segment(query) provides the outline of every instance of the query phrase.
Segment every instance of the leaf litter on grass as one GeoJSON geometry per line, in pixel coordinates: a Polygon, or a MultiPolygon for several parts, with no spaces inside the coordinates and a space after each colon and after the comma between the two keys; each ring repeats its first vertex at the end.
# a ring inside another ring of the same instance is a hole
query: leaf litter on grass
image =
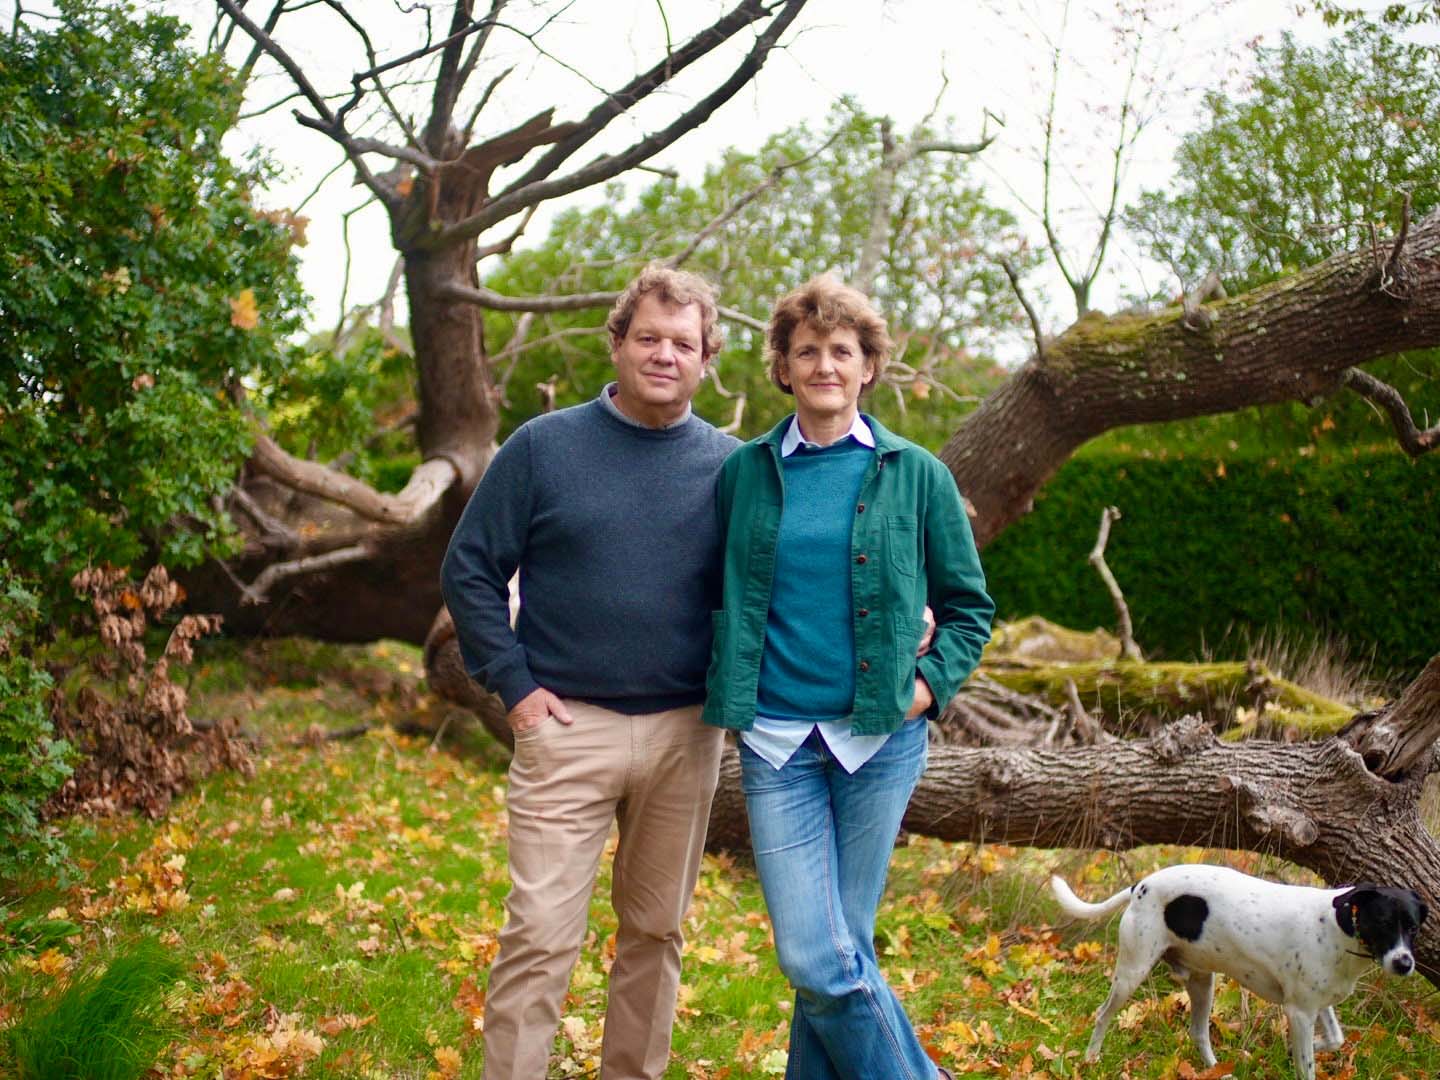
{"type": "MultiPolygon", "coordinates": [[[[12,1024],[78,967],[114,944],[154,937],[183,962],[184,979],[166,1002],[185,1032],[161,1057],[163,1075],[241,1080],[298,1076],[463,1078],[479,1076],[486,976],[497,946],[506,889],[503,753],[454,724],[442,744],[394,729],[428,712],[418,651],[394,643],[344,648],[293,641],[202,646],[192,698],[195,716],[238,715],[258,738],[255,777],[220,776],[178,800],[158,823],[119,818],[71,823],[82,874],[67,891],[39,882],[0,921],[0,1027],[12,1024]],[[52,940],[11,931],[49,917],[74,929],[52,940]],[[369,731],[343,740],[323,735],[365,725],[369,731]]],[[[1047,852],[910,837],[896,849],[890,883],[877,920],[877,954],[931,1055],[957,1074],[1009,1077],[1113,1076],[1182,1078],[1207,1076],[1188,1044],[1185,995],[1165,974],[1152,977],[1116,1025],[1097,1067],[1081,1070],[1091,1014],[1107,993],[1115,927],[1062,922],[1044,884],[1056,865],[1087,896],[1104,895],[1167,862],[1206,859],[1281,878],[1297,871],[1246,853],[1151,848],[1125,854],[1047,852]]],[[[669,1078],[720,1080],[783,1075],[793,995],[777,969],[771,928],[747,857],[707,854],[686,924],[686,945],[669,1078]]],[[[1322,1076],[1435,1075],[1440,1021],[1420,984],[1370,979],[1340,1010],[1350,1038],[1339,1052],[1319,1056],[1322,1076]]],[[[550,1070],[552,1076],[595,1076],[616,927],[605,861],[550,1070]]],[[[1279,1010],[1221,982],[1214,1017],[1217,1052],[1239,1078],[1288,1070],[1279,1010]]]]}

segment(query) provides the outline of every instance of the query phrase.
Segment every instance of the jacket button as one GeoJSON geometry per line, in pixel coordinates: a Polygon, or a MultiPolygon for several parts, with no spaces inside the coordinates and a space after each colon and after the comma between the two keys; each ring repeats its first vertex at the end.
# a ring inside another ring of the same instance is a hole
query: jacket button
{"type": "Polygon", "coordinates": [[[859,617],[866,617],[869,613],[869,609],[865,608],[860,608],[857,613],[859,617]]]}
{"type": "Polygon", "coordinates": [[[867,555],[861,554],[856,557],[856,563],[864,565],[867,561],[867,555]]]}
{"type": "Polygon", "coordinates": [[[857,504],[857,514],[863,514],[866,508],[864,503],[857,504]]]}
{"type": "Polygon", "coordinates": [[[858,665],[860,672],[868,672],[870,666],[867,660],[861,660],[858,665]]]}

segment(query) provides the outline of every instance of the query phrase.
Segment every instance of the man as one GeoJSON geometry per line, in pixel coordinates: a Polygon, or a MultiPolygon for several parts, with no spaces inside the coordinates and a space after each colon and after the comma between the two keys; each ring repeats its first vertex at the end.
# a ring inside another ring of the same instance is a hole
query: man
{"type": "Polygon", "coordinates": [[[532,419],[505,442],[479,484],[452,538],[441,581],[469,674],[503,699],[515,737],[508,801],[511,894],[486,997],[484,1076],[489,1080],[544,1078],[564,995],[585,931],[588,902],[612,820],[620,823],[611,894],[619,922],[601,1057],[601,1080],[660,1077],[667,1064],[682,950],[682,921],[696,882],[722,745],[722,731],[700,723],[720,563],[714,487],[721,462],[739,442],[692,414],[689,404],[722,340],[713,290],[695,275],[652,264],[619,297],[607,321],[616,376],[595,401],[532,419]],[[519,567],[521,604],[515,631],[508,624],[508,580],[519,567]]]}

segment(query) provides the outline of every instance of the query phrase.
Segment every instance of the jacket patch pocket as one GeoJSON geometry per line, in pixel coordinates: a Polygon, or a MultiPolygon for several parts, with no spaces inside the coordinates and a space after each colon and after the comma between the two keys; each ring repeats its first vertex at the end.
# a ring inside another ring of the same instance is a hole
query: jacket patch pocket
{"type": "MultiPolygon", "coordinates": [[[[903,676],[910,677],[917,667],[917,651],[921,640],[927,628],[927,624],[924,620],[897,614],[894,617],[897,671],[903,676]]],[[[904,688],[907,693],[909,688],[904,688]]]]}
{"type": "Polygon", "coordinates": [[[908,577],[916,577],[919,569],[919,546],[917,520],[914,516],[902,515],[894,515],[887,518],[886,523],[888,556],[890,565],[893,570],[908,577]]]}

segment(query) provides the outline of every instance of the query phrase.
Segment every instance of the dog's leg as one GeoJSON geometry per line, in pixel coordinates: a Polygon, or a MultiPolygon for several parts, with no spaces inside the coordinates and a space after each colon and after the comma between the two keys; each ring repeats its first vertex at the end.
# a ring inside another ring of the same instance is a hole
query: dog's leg
{"type": "Polygon", "coordinates": [[[1320,1037],[1315,1044],[1316,1050],[1331,1051],[1341,1048],[1344,1044],[1344,1034],[1332,1005],[1321,1011],[1318,1018],[1320,1037]]]}
{"type": "Polygon", "coordinates": [[[1097,1012],[1094,1030],[1086,1052],[1086,1061],[1093,1061],[1097,1058],[1108,1027],[1114,1016],[1141,984],[1158,958],[1141,956],[1125,948],[1122,926],[1122,936],[1110,993],[1106,1001],[1097,1012]]]}
{"type": "Polygon", "coordinates": [[[1214,975],[1208,972],[1196,972],[1189,975],[1185,981],[1190,1001],[1190,1035],[1206,1068],[1213,1067],[1216,1063],[1210,1040],[1210,1015],[1213,1003],[1214,975]]]}
{"type": "Polygon", "coordinates": [[[1316,1014],[1295,1005],[1286,1004],[1284,1007],[1289,1025],[1289,1040],[1293,1064],[1299,1080],[1315,1080],[1314,1040],[1315,1026],[1317,1019],[1316,1014]]]}

